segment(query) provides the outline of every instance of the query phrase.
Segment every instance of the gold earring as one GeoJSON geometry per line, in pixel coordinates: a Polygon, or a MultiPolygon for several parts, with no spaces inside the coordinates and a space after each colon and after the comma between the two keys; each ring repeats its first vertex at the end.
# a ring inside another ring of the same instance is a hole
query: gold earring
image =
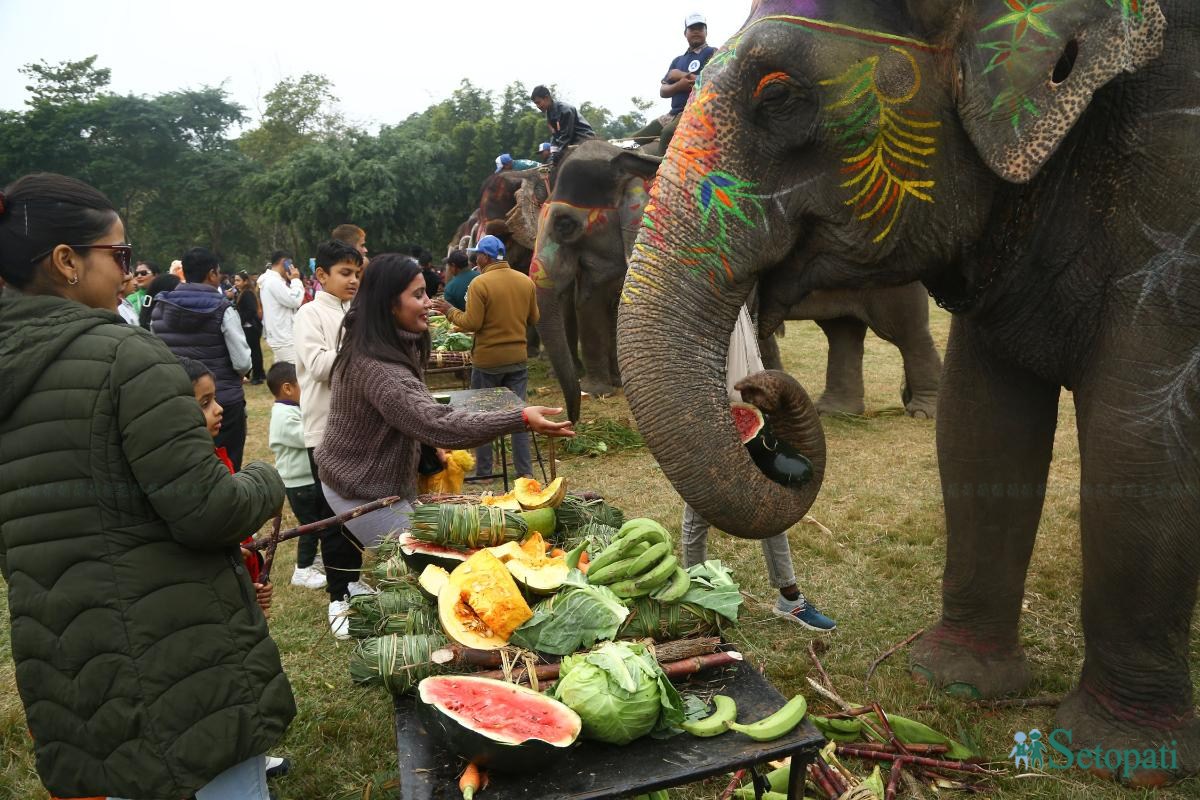
{"type": "Polygon", "coordinates": [[[79,278],[77,273],[73,276],[73,280],[68,280],[68,284],[73,286],[79,284],[79,278]]]}

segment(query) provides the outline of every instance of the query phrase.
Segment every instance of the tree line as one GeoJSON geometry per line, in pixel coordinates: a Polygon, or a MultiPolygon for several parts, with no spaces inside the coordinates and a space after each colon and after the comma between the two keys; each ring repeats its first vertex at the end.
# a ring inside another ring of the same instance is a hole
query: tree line
{"type": "MultiPolygon", "coordinates": [[[[19,70],[28,79],[26,109],[0,112],[0,187],[31,171],[52,171],[75,176],[103,190],[120,210],[138,259],[167,263],[195,244],[210,247],[218,254],[225,269],[259,271],[270,250],[289,249],[301,265],[334,226],[349,221],[367,230],[372,252],[406,249],[417,243],[437,253],[478,203],[480,183],[494,170],[494,160],[502,151],[529,158],[549,135],[542,115],[528,103],[529,91],[517,81],[496,95],[464,79],[451,96],[374,133],[347,122],[339,110],[335,88],[325,76],[311,73],[282,80],[265,95],[261,119],[255,120],[219,86],[169,92],[150,97],[116,94],[109,89],[112,73],[93,56],[77,61],[27,64],[19,70]]],[[[602,137],[619,138],[643,126],[649,103],[633,97],[632,110],[620,115],[584,102],[579,109],[602,137]]]]}

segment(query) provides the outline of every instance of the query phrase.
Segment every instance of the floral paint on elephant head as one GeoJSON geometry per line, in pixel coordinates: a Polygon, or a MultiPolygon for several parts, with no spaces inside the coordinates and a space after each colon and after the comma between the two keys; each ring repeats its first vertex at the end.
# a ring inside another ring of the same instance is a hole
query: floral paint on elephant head
{"type": "Polygon", "coordinates": [[[931,203],[935,181],[925,176],[930,167],[929,159],[936,153],[935,133],[942,123],[909,106],[921,88],[921,72],[916,59],[905,49],[892,45],[885,53],[862,60],[837,77],[820,83],[839,93],[839,98],[827,108],[831,116],[826,122],[834,134],[836,143],[846,151],[841,172],[849,176],[840,186],[854,194],[844,203],[853,207],[856,219],[883,226],[874,239],[878,244],[891,233],[908,198],[931,203]]]}

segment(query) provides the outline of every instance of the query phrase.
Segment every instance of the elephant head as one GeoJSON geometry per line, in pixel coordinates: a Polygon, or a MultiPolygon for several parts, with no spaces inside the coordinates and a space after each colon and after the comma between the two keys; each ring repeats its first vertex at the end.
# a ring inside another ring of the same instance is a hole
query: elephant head
{"type": "Polygon", "coordinates": [[[1132,71],[1158,55],[1166,24],[1155,0],[896,0],[757,0],[744,27],[719,50],[699,78],[659,172],[632,256],[622,296],[619,327],[620,365],[632,411],[655,456],[684,499],[708,520],[735,535],[758,539],[784,531],[804,515],[810,493],[772,483],[756,469],[730,424],[724,370],[727,346],[739,310],[757,280],[761,293],[760,327],[767,329],[810,290],[895,285],[962,272],[967,289],[980,282],[967,257],[987,226],[993,202],[1013,183],[1030,181],[1068,135],[1098,89],[1124,71],[1132,71]]]}
{"type": "Polygon", "coordinates": [[[652,181],[661,159],[622,149],[601,140],[590,140],[571,148],[559,163],[549,195],[541,206],[535,250],[530,272],[535,283],[541,315],[538,330],[564,394],[570,419],[579,419],[579,379],[563,319],[567,304],[572,306],[578,320],[584,363],[589,377],[588,390],[602,394],[620,385],[615,346],[616,306],[627,267],[628,258],[648,196],[647,183],[652,181]]]}

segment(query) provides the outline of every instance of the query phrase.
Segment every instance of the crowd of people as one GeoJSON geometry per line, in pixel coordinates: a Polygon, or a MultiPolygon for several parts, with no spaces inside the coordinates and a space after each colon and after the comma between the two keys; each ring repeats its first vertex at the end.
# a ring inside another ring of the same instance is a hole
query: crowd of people
{"type": "MultiPolygon", "coordinates": [[[[305,275],[284,250],[271,253],[261,274],[223,272],[217,253],[192,246],[165,271],[152,261],[135,261],[116,207],[99,190],[71,177],[42,172],[20,178],[0,192],[0,571],[8,586],[12,655],[41,779],[56,797],[269,800],[268,777],[287,770],[286,760],[271,756],[297,710],[267,624],[273,593],[249,538],[288,503],[301,524],[334,517],[380,497],[401,497],[394,505],[300,539],[291,584],[329,594],[327,623],[333,636],[348,637],[348,598],[372,590],[360,580],[363,551],[407,523],[422,464],[445,459],[447,450],[477,447],[477,474],[490,475],[493,439],[512,433],[516,473],[532,475],[528,435],[572,436],[571,423],[552,420],[562,409],[530,406],[511,411],[471,413],[435,401],[423,379],[430,352],[429,313],[436,310],[474,337],[472,388],[507,387],[525,400],[528,382],[526,330],[540,318],[531,279],[509,267],[503,241],[486,235],[470,250],[451,252],[439,273],[429,252],[369,254],[362,228],[340,224],[318,248],[305,275]],[[267,438],[275,464],[244,463],[247,427],[246,387],[266,384],[273,399],[267,438]]],[[[496,159],[497,172],[554,162],[568,146],[595,135],[578,111],[538,85],[530,99],[545,115],[551,137],[528,163],[504,153],[496,159]]],[[[673,61],[660,90],[673,106],[659,127],[669,130],[700,70],[711,56],[702,16],[686,19],[687,53],[673,61]]],[[[798,594],[785,539],[766,549],[772,579],[784,595],[777,612],[821,630],[834,627],[798,594]]],[[[702,561],[707,525],[694,514],[685,519],[685,555],[702,561]]]]}

